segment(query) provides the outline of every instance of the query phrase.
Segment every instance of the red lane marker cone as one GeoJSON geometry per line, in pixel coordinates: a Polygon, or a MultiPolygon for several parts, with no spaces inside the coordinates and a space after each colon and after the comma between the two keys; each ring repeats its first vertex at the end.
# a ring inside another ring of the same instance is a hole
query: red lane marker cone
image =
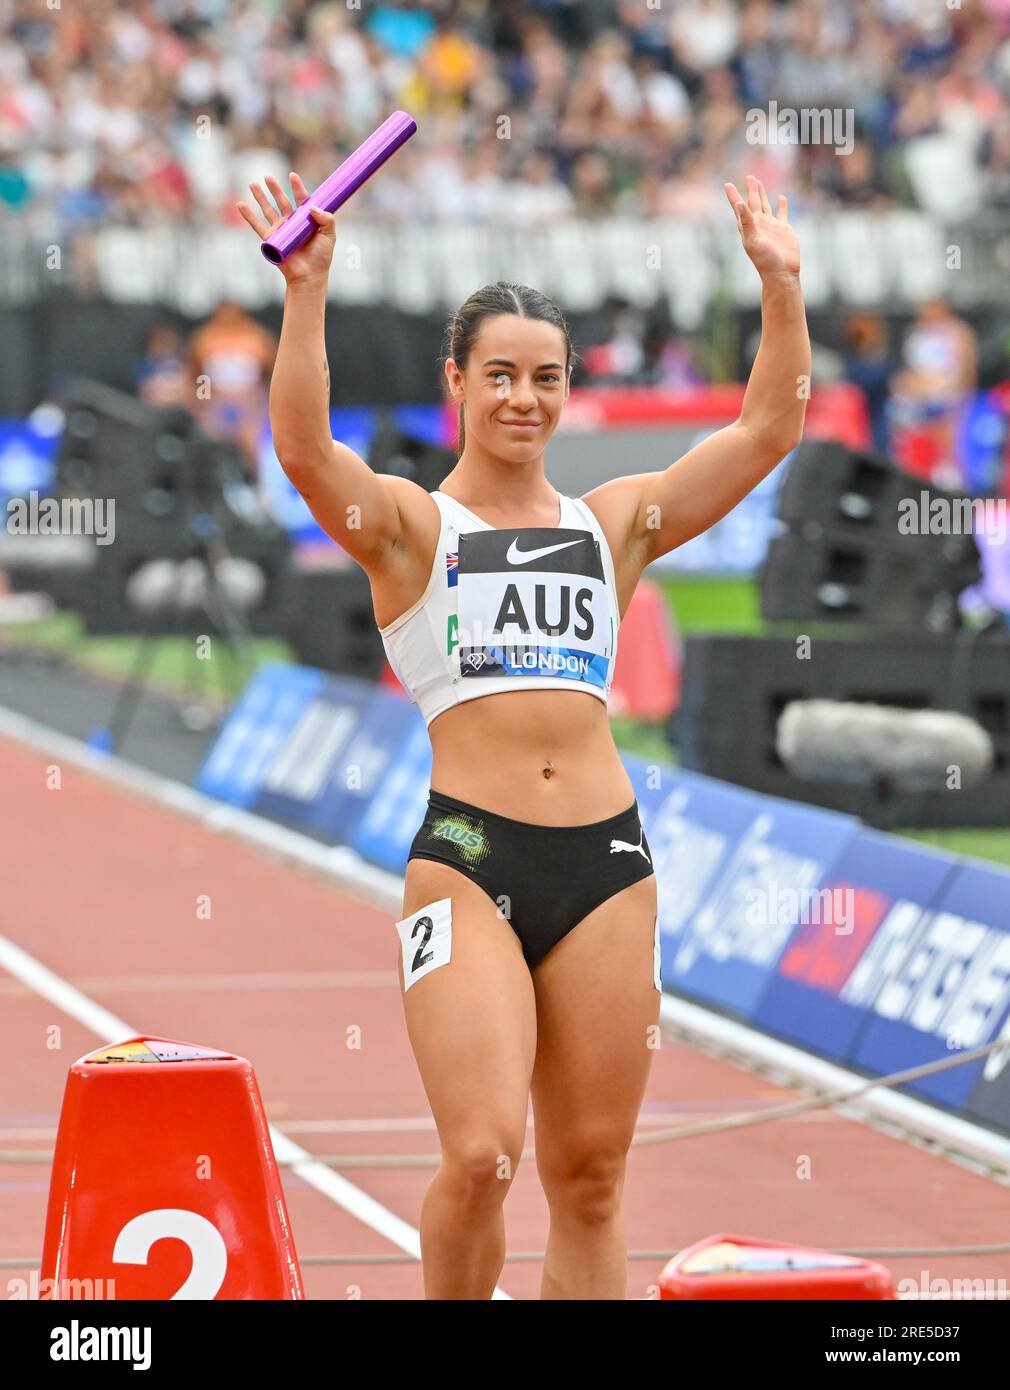
{"type": "Polygon", "coordinates": [[[895,1299],[890,1272],[877,1262],[817,1249],[761,1240],[741,1235],[722,1234],[706,1238],[683,1250],[666,1265],[659,1280],[660,1300],[705,1299],[742,1299],[811,1300],[832,1299],[860,1300],[895,1299]]]}
{"type": "Polygon", "coordinates": [[[247,1060],[226,1052],[160,1038],[136,1038],[89,1053],[70,1068],[61,1113],[52,1172],[39,1289],[42,1298],[187,1299],[304,1299],[304,1292],[284,1197],[254,1071],[247,1060]]]}

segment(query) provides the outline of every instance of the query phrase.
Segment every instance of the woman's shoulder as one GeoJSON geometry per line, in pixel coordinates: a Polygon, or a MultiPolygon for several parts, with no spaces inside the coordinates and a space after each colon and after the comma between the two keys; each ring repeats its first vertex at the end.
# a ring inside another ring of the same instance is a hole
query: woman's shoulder
{"type": "Polygon", "coordinates": [[[403,518],[418,521],[437,522],[440,510],[435,491],[429,491],[411,479],[392,474],[380,474],[383,485],[394,501],[403,518]]]}
{"type": "Polygon", "coordinates": [[[618,477],[604,482],[576,499],[590,511],[604,529],[617,532],[628,527],[637,513],[641,495],[641,483],[638,477],[618,477]]]}

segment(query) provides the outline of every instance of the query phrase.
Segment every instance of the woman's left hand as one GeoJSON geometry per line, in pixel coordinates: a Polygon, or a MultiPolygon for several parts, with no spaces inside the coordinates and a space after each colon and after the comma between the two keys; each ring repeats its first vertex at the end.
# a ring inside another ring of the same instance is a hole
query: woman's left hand
{"type": "Polygon", "coordinates": [[[723,186],[736,215],[742,242],[745,250],[762,277],[780,275],[798,275],[800,266],[799,243],[795,233],[788,221],[788,205],[785,195],[778,195],[777,212],[773,213],[769,199],[762,182],[748,174],[746,199],[731,182],[723,186]]]}

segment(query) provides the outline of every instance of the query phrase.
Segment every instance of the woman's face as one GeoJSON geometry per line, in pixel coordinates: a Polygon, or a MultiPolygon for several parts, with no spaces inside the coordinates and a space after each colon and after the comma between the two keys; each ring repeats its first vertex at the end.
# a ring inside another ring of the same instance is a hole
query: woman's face
{"type": "Polygon", "coordinates": [[[560,328],[546,322],[509,315],[497,315],[484,321],[469,356],[465,370],[461,372],[452,358],[446,364],[446,375],[454,400],[465,403],[465,427],[467,443],[472,440],[497,457],[523,462],[540,456],[555,429],[568,394],[567,353],[565,338],[560,328]]]}

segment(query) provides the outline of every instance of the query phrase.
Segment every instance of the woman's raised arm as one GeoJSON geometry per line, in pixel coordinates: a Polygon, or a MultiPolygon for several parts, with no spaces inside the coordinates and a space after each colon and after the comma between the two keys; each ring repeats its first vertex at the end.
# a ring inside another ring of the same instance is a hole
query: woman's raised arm
{"type": "MultiPolygon", "coordinates": [[[[274,449],[287,476],[305,499],[315,519],[337,543],[368,570],[378,567],[400,538],[402,525],[395,481],[378,475],[352,449],[332,439],[329,422],[330,384],[324,333],[329,268],[335,244],[334,215],[313,207],[312,214],[319,231],[278,267],[287,282],[281,335],[271,380],[269,406],[274,449]]],[[[268,176],[265,181],[274,203],[257,183],[250,185],[262,216],[240,201],[238,211],[263,240],[295,209],[278,182],[268,176]]],[[[300,177],[290,175],[297,207],[310,197],[300,177]]]]}
{"type": "Polygon", "coordinates": [[[743,246],[762,278],[762,336],[737,420],[711,435],[663,470],[613,479],[586,495],[598,515],[607,517],[622,553],[636,556],[642,567],[709,528],[740,502],[800,441],[810,384],[811,352],[799,275],[799,246],[788,220],[786,198],[780,197],[774,213],[762,183],[749,176],[746,201],[731,183],[724,186],[736,216],[743,246]]]}

